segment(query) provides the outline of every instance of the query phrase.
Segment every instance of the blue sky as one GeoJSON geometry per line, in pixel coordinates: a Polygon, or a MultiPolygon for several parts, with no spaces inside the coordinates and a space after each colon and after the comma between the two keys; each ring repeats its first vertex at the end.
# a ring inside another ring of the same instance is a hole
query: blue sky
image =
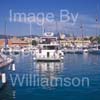
{"type": "MultiPolygon", "coordinates": [[[[6,19],[7,27],[7,34],[14,35],[28,35],[29,33],[29,24],[26,23],[12,22],[9,21],[9,11],[11,8],[13,12],[23,12],[27,14],[27,13],[34,12],[36,15],[39,12],[44,12],[44,14],[48,14],[46,13],[50,12],[54,13],[57,16],[59,16],[59,13],[61,9],[65,9],[74,14],[78,12],[79,15],[77,20],[75,24],[73,25],[68,24],[70,23],[60,23],[58,20],[57,32],[64,32],[70,34],[80,35],[81,33],[80,26],[82,23],[83,27],[83,33],[86,35],[95,35],[96,31],[96,27],[98,27],[97,30],[98,34],[100,34],[100,25],[98,24],[97,26],[95,20],[97,14],[99,17],[100,20],[100,17],[100,13],[99,13],[100,8],[99,6],[97,11],[97,5],[99,5],[100,4],[100,0],[0,0],[0,34],[4,34],[4,24],[6,19]]],[[[35,23],[33,23],[32,26],[32,34],[41,34],[41,26],[39,26],[35,23]]],[[[50,23],[46,23],[44,26],[46,31],[51,31],[56,32],[56,28],[54,23],[48,24],[50,23]]]]}

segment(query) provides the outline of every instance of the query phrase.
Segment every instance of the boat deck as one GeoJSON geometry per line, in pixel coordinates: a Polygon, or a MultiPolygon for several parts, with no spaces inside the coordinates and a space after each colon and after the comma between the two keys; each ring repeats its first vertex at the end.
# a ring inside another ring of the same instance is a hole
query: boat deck
{"type": "Polygon", "coordinates": [[[63,60],[61,59],[49,58],[40,58],[36,59],[33,60],[40,62],[41,61],[42,62],[46,61],[47,62],[59,62],[63,60]]]}
{"type": "Polygon", "coordinates": [[[6,59],[8,60],[4,60],[1,64],[0,62],[0,68],[4,67],[10,64],[15,60],[11,59],[6,59]]]}

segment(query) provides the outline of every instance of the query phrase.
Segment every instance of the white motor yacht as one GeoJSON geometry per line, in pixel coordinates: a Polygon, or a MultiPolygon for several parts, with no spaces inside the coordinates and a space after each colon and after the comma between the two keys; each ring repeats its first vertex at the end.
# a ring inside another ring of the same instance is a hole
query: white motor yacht
{"type": "Polygon", "coordinates": [[[40,39],[44,40],[39,44],[38,43],[38,47],[35,51],[34,49],[34,55],[33,53],[34,57],[33,59],[37,61],[60,61],[64,59],[64,55],[62,51],[60,49],[60,45],[57,43],[56,38],[55,38],[51,35],[49,34],[53,34],[53,33],[44,33],[47,35],[45,36],[40,39]],[[47,34],[48,34],[50,35],[48,36],[47,34]]]}
{"type": "Polygon", "coordinates": [[[1,50],[1,53],[8,55],[11,54],[12,50],[13,49],[7,46],[5,48],[4,46],[1,50]]]}
{"type": "Polygon", "coordinates": [[[20,54],[21,50],[22,49],[18,46],[17,46],[13,48],[12,53],[12,54],[16,54],[14,55],[19,54],[20,54]]]}
{"type": "Polygon", "coordinates": [[[92,54],[100,54],[100,44],[96,44],[98,45],[93,45],[89,47],[89,53],[92,54]]]}

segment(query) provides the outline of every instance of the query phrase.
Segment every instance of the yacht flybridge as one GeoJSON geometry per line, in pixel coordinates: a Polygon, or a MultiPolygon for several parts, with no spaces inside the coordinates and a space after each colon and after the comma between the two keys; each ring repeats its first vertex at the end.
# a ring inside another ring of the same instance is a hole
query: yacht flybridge
{"type": "Polygon", "coordinates": [[[58,42],[57,44],[57,38],[55,37],[53,37],[53,33],[49,32],[47,34],[46,32],[44,36],[40,38],[40,43],[39,43],[37,48],[34,52],[34,58],[33,59],[37,61],[60,61],[64,59],[64,57],[63,53],[60,49],[60,46],[58,42]]]}

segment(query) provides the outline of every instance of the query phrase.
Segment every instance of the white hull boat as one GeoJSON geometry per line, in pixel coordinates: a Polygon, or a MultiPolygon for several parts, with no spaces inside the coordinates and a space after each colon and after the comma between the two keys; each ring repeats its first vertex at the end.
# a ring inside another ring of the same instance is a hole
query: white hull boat
{"type": "Polygon", "coordinates": [[[39,44],[37,49],[35,50],[34,51],[34,55],[33,53],[34,57],[33,59],[36,61],[62,61],[64,59],[64,55],[62,51],[60,49],[60,45],[56,42],[56,39],[54,37],[50,36],[51,37],[47,36],[45,37],[43,37],[43,43],[39,44]],[[53,39],[51,38],[55,39],[55,41],[54,42],[50,41],[50,39],[53,39]],[[46,41],[44,41],[45,38],[46,41]],[[49,40],[49,43],[48,41],[49,40]]]}

